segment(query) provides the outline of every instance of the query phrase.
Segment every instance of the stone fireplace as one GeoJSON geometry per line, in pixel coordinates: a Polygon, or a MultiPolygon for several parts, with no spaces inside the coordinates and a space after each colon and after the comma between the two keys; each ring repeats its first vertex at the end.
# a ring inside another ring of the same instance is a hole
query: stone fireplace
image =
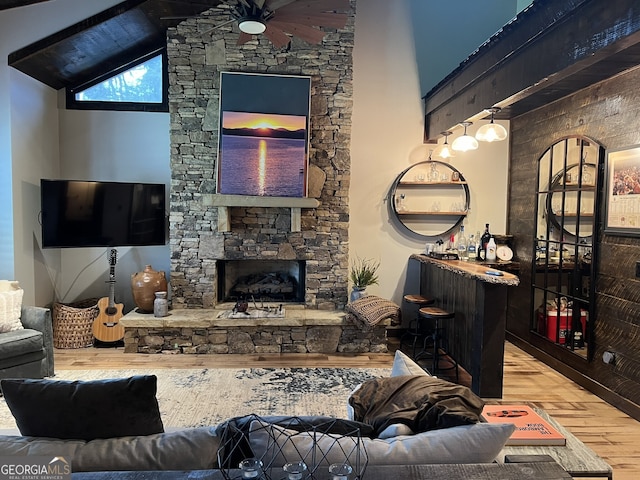
{"type": "Polygon", "coordinates": [[[289,260],[219,260],[216,264],[218,289],[217,302],[230,302],[245,301],[257,304],[261,304],[265,302],[275,302],[288,303],[292,302],[303,303],[305,291],[305,261],[289,260]]]}
{"type": "Polygon", "coordinates": [[[243,261],[289,262],[305,272],[297,279],[301,289],[294,298],[308,309],[342,310],[348,299],[348,252],[350,148],[355,0],[351,0],[352,11],[346,27],[337,31],[328,30],[321,45],[310,45],[294,37],[288,47],[275,48],[263,34],[241,46],[236,45],[238,38],[237,27],[230,25],[212,30],[211,26],[223,23],[228,18],[219,9],[213,9],[168,30],[167,45],[169,80],[171,170],[170,213],[171,279],[173,308],[212,308],[230,296],[223,275],[236,267],[230,262],[243,261]],[[318,200],[312,208],[247,202],[229,203],[222,209],[217,207],[216,172],[217,159],[220,73],[226,71],[311,76],[311,92],[308,196],[318,200]]]}

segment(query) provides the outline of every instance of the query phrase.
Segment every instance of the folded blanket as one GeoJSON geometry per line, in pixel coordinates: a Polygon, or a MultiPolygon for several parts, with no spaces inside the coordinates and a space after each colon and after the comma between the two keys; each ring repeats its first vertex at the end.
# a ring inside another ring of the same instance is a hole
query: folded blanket
{"type": "Polygon", "coordinates": [[[386,319],[391,319],[392,326],[400,323],[401,319],[401,311],[399,306],[393,302],[373,295],[367,295],[356,300],[345,307],[353,321],[365,328],[374,326],[386,319]]]}
{"type": "Polygon", "coordinates": [[[391,425],[401,423],[406,425],[416,433],[462,425],[474,424],[480,422],[484,401],[466,387],[430,376],[420,375],[407,375],[395,377],[379,378],[366,381],[350,396],[349,403],[354,409],[354,420],[371,425],[378,434],[391,425]]]}

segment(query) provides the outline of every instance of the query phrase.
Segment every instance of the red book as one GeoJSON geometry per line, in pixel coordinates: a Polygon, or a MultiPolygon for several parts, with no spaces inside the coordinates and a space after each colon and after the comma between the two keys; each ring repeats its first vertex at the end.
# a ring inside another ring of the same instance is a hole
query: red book
{"type": "Polygon", "coordinates": [[[482,416],[488,423],[512,423],[516,425],[516,429],[512,435],[506,443],[506,445],[533,445],[562,446],[566,445],[566,438],[561,434],[547,421],[543,418],[530,407],[525,405],[485,405],[482,416]]]}

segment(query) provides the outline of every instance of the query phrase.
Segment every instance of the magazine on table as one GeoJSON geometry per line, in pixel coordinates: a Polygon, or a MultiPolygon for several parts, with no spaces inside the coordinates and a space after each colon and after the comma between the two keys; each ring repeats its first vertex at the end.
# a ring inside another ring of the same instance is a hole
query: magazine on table
{"type": "Polygon", "coordinates": [[[532,408],[528,406],[519,404],[517,405],[485,405],[481,416],[489,423],[512,423],[516,425],[516,429],[512,435],[506,443],[506,445],[533,445],[562,446],[566,445],[566,438],[532,408]]]}

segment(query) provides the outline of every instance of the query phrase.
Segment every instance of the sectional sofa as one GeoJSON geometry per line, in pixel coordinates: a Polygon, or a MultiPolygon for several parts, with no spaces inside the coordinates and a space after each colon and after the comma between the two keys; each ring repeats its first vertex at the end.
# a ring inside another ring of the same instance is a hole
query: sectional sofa
{"type": "MultiPolygon", "coordinates": [[[[1,381],[7,403],[15,418],[21,434],[0,436],[0,457],[34,455],[64,457],[76,472],[112,472],[107,478],[143,478],[126,472],[193,471],[215,470],[225,466],[236,468],[238,458],[251,455],[260,458],[272,468],[279,468],[285,463],[311,450],[322,451],[326,462],[343,461],[355,436],[366,453],[366,465],[472,464],[493,462],[514,429],[513,424],[490,424],[479,421],[483,402],[468,389],[430,376],[401,352],[397,352],[390,376],[363,382],[345,401],[348,413],[343,420],[323,417],[238,417],[216,426],[164,431],[155,395],[156,377],[151,375],[94,382],[58,382],[51,380],[5,379],[1,381]],[[113,414],[109,421],[96,422],[94,414],[105,409],[113,414]],[[232,430],[238,436],[230,449],[229,434],[232,430]],[[243,442],[251,450],[237,450],[238,441],[243,442]],[[273,455],[274,444],[278,446],[278,455],[273,455]]],[[[92,478],[96,476],[74,474],[74,478],[92,478]]]]}

